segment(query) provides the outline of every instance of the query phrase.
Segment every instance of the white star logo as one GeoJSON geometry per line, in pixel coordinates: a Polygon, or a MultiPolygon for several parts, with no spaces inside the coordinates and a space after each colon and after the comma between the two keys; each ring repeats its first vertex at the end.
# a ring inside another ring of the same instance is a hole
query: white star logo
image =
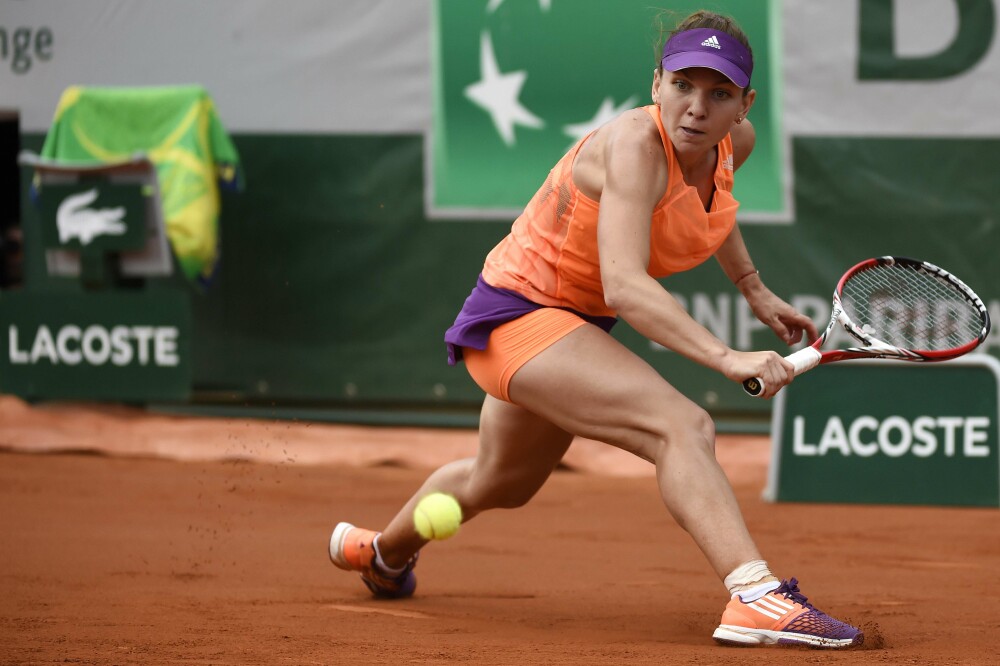
{"type": "MultiPolygon", "coordinates": [[[[492,13],[502,4],[504,0],[490,0],[487,9],[487,13],[492,13]]],[[[551,7],[551,0],[539,0],[539,4],[542,11],[548,11],[551,7]]]]}
{"type": "Polygon", "coordinates": [[[622,112],[635,106],[637,97],[633,95],[616,108],[612,97],[604,98],[594,117],[590,120],[578,123],[563,126],[563,132],[572,138],[574,144],[589,133],[616,117],[622,112]]]}
{"type": "Polygon", "coordinates": [[[523,70],[511,72],[504,74],[500,73],[489,32],[483,31],[481,38],[480,61],[481,80],[464,88],[465,96],[489,113],[497,130],[504,142],[509,147],[516,143],[513,126],[518,125],[535,128],[544,127],[544,121],[532,113],[518,101],[521,89],[527,78],[527,72],[523,70]]]}

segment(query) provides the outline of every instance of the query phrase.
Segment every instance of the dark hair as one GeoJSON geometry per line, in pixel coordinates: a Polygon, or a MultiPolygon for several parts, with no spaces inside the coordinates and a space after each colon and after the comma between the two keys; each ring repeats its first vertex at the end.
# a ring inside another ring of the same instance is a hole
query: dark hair
{"type": "MultiPolygon", "coordinates": [[[[657,71],[662,74],[662,67],[660,63],[664,46],[669,39],[681,32],[694,29],[704,28],[711,29],[726,33],[739,41],[745,47],[753,58],[753,52],[747,36],[743,30],[732,17],[705,10],[699,10],[675,23],[674,27],[669,29],[665,27],[667,23],[673,23],[676,12],[667,11],[661,12],[657,19],[660,37],[657,52],[657,71]]],[[[744,89],[744,94],[750,90],[750,86],[744,89]]]]}

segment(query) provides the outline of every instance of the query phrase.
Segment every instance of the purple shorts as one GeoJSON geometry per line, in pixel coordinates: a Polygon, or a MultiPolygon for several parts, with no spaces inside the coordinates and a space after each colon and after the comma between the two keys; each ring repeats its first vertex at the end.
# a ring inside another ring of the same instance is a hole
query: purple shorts
{"type": "MultiPolygon", "coordinates": [[[[447,345],[449,365],[455,365],[462,357],[461,347],[468,347],[480,350],[485,350],[492,331],[497,327],[531,312],[548,306],[538,304],[513,291],[494,287],[487,284],[480,274],[477,280],[477,284],[465,302],[454,323],[446,332],[444,338],[447,345]]],[[[617,321],[615,317],[587,315],[568,308],[560,308],[574,313],[586,321],[599,327],[608,332],[617,321]]]]}

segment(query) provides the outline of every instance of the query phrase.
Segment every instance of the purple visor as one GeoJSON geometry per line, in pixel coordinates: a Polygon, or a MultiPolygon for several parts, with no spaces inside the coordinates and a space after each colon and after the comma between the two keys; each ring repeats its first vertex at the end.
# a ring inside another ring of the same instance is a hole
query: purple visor
{"type": "Polygon", "coordinates": [[[753,68],[753,61],[749,50],[737,39],[722,31],[711,29],[699,28],[680,32],[670,38],[664,46],[661,64],[666,71],[677,71],[693,67],[701,67],[713,69],[723,74],[739,87],[746,88],[749,84],[753,68]]]}

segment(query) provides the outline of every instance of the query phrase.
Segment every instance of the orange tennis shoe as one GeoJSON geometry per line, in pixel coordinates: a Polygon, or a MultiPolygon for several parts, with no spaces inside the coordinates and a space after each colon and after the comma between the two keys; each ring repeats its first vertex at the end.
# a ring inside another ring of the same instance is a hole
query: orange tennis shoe
{"type": "Polygon", "coordinates": [[[376,597],[385,598],[402,598],[412,596],[416,586],[416,579],[413,571],[418,555],[413,556],[404,568],[402,573],[394,576],[384,573],[377,563],[374,542],[379,533],[374,531],[358,528],[349,523],[341,522],[334,528],[329,545],[329,555],[332,562],[341,569],[358,572],[363,582],[376,597]]]}
{"type": "Polygon", "coordinates": [[[734,595],[723,613],[721,623],[712,636],[720,644],[740,646],[769,645],[803,645],[828,648],[838,648],[860,645],[863,641],[863,632],[826,614],[812,606],[798,588],[798,581],[794,578],[788,581],[782,581],[775,589],[745,601],[739,594],[734,595]]]}

